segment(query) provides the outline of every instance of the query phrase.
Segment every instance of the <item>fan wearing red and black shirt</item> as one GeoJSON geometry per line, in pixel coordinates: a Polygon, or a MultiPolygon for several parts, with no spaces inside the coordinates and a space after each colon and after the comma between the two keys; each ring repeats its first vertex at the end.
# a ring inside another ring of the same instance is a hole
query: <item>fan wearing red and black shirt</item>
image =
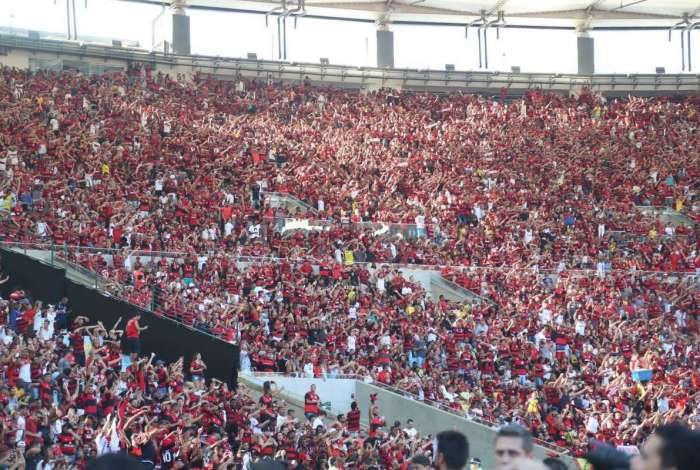
{"type": "Polygon", "coordinates": [[[304,408],[304,413],[308,420],[311,421],[319,414],[320,410],[319,406],[320,398],[317,394],[315,385],[311,383],[310,390],[305,394],[304,401],[305,401],[304,408]]]}
{"type": "Polygon", "coordinates": [[[351,410],[347,414],[347,431],[353,436],[357,435],[360,431],[360,423],[361,413],[356,402],[351,402],[351,410]]]}
{"type": "Polygon", "coordinates": [[[369,417],[370,425],[368,435],[371,440],[377,439],[380,428],[385,426],[385,418],[379,415],[379,410],[377,405],[371,405],[369,412],[369,417]]]}
{"type": "Polygon", "coordinates": [[[140,352],[140,332],[146,330],[148,326],[140,327],[139,322],[141,316],[137,314],[127,322],[125,330],[126,339],[125,346],[125,352],[130,354],[132,362],[134,362],[140,352]]]}
{"type": "Polygon", "coordinates": [[[61,453],[66,456],[72,457],[75,455],[78,443],[80,442],[80,437],[74,432],[70,423],[68,423],[63,425],[62,430],[58,437],[58,442],[61,453]]]}

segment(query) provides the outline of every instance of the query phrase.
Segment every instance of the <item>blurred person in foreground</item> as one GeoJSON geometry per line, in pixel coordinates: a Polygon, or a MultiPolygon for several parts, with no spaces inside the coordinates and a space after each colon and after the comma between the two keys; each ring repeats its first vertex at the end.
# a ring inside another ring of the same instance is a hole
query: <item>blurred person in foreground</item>
{"type": "Polygon", "coordinates": [[[437,435],[437,445],[435,462],[437,470],[462,470],[469,459],[469,444],[467,438],[463,433],[456,431],[443,431],[437,435]]]}
{"type": "Polygon", "coordinates": [[[633,470],[691,470],[700,468],[700,432],[694,431],[680,424],[671,424],[658,427],[647,440],[641,450],[640,455],[632,458],[629,467],[633,470]]]}
{"type": "Polygon", "coordinates": [[[407,467],[407,470],[430,470],[431,466],[430,458],[424,455],[415,455],[411,460],[407,467]]]}
{"type": "Polygon", "coordinates": [[[496,435],[494,446],[494,451],[496,459],[496,470],[515,470],[516,459],[531,458],[533,449],[533,439],[531,434],[523,427],[515,424],[510,424],[499,429],[496,435]]]}
{"type": "Polygon", "coordinates": [[[543,464],[550,470],[568,470],[568,468],[564,461],[556,457],[549,457],[543,460],[543,464]]]}

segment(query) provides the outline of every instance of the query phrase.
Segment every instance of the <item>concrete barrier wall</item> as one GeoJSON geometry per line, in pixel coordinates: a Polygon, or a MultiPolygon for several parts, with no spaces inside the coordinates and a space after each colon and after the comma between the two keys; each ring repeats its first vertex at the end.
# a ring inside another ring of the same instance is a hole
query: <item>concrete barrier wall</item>
{"type": "MultiPolygon", "coordinates": [[[[380,414],[385,417],[388,428],[398,419],[403,426],[409,418],[414,420],[415,426],[423,436],[430,434],[434,436],[441,431],[455,429],[464,433],[468,438],[470,446],[470,458],[476,457],[481,459],[483,468],[489,470],[495,468],[493,445],[496,433],[495,429],[395,393],[357,380],[356,385],[356,398],[362,413],[362,424],[367,424],[370,395],[376,393],[380,414]]],[[[536,446],[534,455],[538,458],[545,458],[548,450],[543,447],[536,446]]],[[[572,458],[563,457],[570,469],[577,468],[572,458]]]]}
{"type": "Polygon", "coordinates": [[[255,383],[261,387],[265,381],[273,381],[279,386],[285,387],[281,395],[284,399],[303,404],[305,394],[309,389],[311,384],[315,384],[317,393],[320,398],[322,403],[329,402],[331,403],[330,413],[334,415],[347,413],[350,409],[352,398],[356,390],[356,380],[352,379],[327,379],[305,378],[297,378],[278,376],[256,376],[248,374],[241,374],[251,383],[255,383]]]}

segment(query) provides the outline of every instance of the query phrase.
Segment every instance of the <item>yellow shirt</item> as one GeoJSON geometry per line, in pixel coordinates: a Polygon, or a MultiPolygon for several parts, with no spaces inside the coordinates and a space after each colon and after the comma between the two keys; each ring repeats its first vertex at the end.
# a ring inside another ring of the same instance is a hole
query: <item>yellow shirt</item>
{"type": "Polygon", "coordinates": [[[11,194],[7,194],[9,195],[5,196],[3,204],[3,208],[8,211],[12,209],[13,199],[12,195],[11,194]]]}
{"type": "Polygon", "coordinates": [[[680,197],[676,199],[675,205],[675,209],[677,212],[681,212],[683,210],[684,204],[684,200],[680,197]]]}
{"type": "Polygon", "coordinates": [[[109,165],[105,163],[101,165],[101,170],[103,175],[109,175],[110,173],[110,169],[109,165]]]}
{"type": "Polygon", "coordinates": [[[354,256],[352,251],[350,250],[345,250],[344,253],[344,257],[345,263],[346,265],[350,265],[354,264],[354,256]]]}
{"type": "Polygon", "coordinates": [[[531,398],[528,402],[527,414],[536,414],[538,411],[538,399],[536,398],[531,398]]]}

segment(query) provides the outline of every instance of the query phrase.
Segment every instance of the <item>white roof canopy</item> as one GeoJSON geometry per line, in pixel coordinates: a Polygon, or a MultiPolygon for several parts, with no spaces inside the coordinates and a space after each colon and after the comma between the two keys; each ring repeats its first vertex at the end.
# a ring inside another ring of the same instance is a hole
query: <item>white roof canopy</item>
{"type": "Polygon", "coordinates": [[[304,2],[304,10],[311,15],[371,20],[390,23],[408,21],[466,24],[484,17],[488,21],[496,20],[500,11],[508,24],[575,26],[584,29],[598,25],[645,26],[670,26],[685,17],[692,19],[700,14],[700,0],[162,0],[124,0],[144,3],[163,4],[179,3],[186,7],[258,11],[269,11],[276,8],[275,12],[299,9],[299,1],[304,2]]]}

